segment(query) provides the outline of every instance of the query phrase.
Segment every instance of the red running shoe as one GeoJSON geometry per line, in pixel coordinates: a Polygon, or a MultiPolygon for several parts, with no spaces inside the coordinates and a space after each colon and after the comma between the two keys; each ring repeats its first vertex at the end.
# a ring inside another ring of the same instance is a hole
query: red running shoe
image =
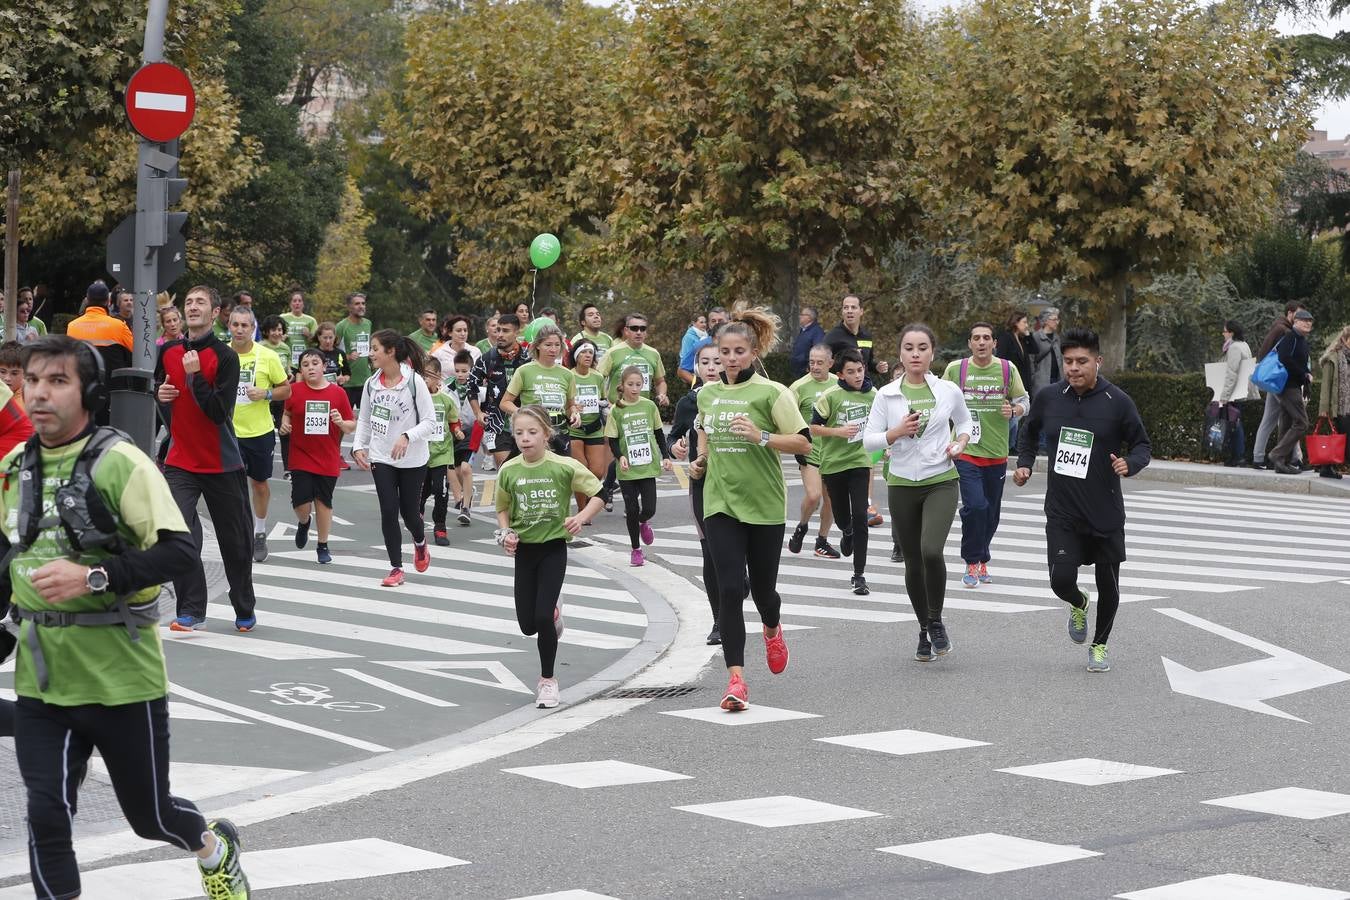
{"type": "Polygon", "coordinates": [[[747,686],[740,675],[733,674],[730,678],[725,695],[720,705],[722,709],[731,712],[744,711],[749,707],[747,686]]]}
{"type": "Polygon", "coordinates": [[[767,665],[772,674],[781,674],[787,667],[789,659],[789,652],[783,636],[783,630],[780,624],[775,635],[764,637],[767,665]]]}
{"type": "Polygon", "coordinates": [[[403,585],[405,580],[404,573],[401,568],[394,568],[381,582],[381,587],[391,587],[403,585]]]}
{"type": "Polygon", "coordinates": [[[420,573],[426,571],[429,567],[431,559],[430,555],[429,548],[425,542],[420,545],[415,545],[414,552],[414,566],[416,571],[420,573]]]}

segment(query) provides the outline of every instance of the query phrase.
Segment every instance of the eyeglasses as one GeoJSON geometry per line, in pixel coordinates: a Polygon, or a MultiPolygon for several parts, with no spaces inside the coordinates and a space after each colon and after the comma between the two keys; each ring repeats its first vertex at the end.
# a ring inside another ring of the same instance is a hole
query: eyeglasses
{"type": "Polygon", "coordinates": [[[649,329],[647,325],[630,325],[626,326],[629,331],[640,332],[645,332],[649,329]]]}

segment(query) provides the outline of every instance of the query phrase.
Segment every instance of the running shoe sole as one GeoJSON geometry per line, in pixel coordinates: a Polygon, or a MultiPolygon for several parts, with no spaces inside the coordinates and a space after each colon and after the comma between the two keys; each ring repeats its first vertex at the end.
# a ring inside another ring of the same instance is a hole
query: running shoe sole
{"type": "Polygon", "coordinates": [[[730,712],[737,712],[746,710],[749,706],[748,700],[744,700],[740,698],[728,693],[721,702],[720,707],[724,710],[730,712]]]}

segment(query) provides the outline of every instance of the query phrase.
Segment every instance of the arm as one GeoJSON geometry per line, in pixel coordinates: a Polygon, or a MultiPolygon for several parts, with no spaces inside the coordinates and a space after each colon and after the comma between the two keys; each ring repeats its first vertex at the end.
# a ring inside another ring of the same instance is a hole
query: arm
{"type": "Polygon", "coordinates": [[[1241,349],[1234,343],[1229,347],[1225,357],[1226,370],[1224,384],[1218,399],[1220,403],[1227,403],[1234,400],[1238,382],[1238,374],[1242,360],[1241,349]]]}
{"type": "Polygon", "coordinates": [[[1030,409],[1019,430],[1017,452],[1017,468],[1030,470],[1034,466],[1042,425],[1045,401],[1041,398],[1047,395],[1047,390],[1042,390],[1032,400],[1030,409]]]}
{"type": "Polygon", "coordinates": [[[189,532],[159,530],[156,543],[145,550],[129,549],[104,561],[102,565],[109,577],[109,593],[114,594],[126,594],[148,587],[158,585],[186,575],[197,561],[197,549],[189,532]]]}
{"type": "Polygon", "coordinates": [[[518,397],[508,390],[499,401],[498,408],[505,416],[513,415],[519,408],[517,404],[518,397]]]}
{"type": "Polygon", "coordinates": [[[420,421],[407,431],[404,436],[411,442],[417,440],[428,440],[435,428],[435,407],[428,387],[419,374],[412,373],[410,388],[414,391],[416,407],[420,421]]]}
{"type": "Polygon", "coordinates": [[[233,417],[239,378],[239,365],[238,356],[232,352],[218,354],[216,375],[214,385],[207,382],[200,372],[188,374],[187,381],[190,393],[205,415],[216,425],[221,425],[233,417]]]}
{"type": "Polygon", "coordinates": [[[893,442],[887,439],[887,411],[888,399],[878,392],[875,399],[864,427],[863,447],[867,452],[871,453],[888,448],[893,442]]]}
{"type": "Polygon", "coordinates": [[[1131,399],[1127,405],[1122,424],[1122,435],[1129,450],[1125,461],[1127,465],[1126,477],[1133,476],[1148,466],[1151,461],[1151,443],[1142,420],[1134,403],[1131,399]]]}
{"type": "Polygon", "coordinates": [[[289,398],[292,392],[292,385],[288,382],[283,380],[280,384],[275,384],[271,389],[273,401],[283,401],[289,398]]]}
{"type": "Polygon", "coordinates": [[[1332,386],[1336,380],[1335,363],[1330,359],[1324,359],[1321,364],[1321,379],[1319,395],[1318,417],[1330,416],[1332,407],[1332,386]]]}

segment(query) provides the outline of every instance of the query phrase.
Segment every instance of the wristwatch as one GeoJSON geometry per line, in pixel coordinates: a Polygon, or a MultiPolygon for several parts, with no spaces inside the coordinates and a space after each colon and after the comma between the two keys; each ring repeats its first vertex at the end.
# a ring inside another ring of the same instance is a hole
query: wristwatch
{"type": "Polygon", "coordinates": [[[759,442],[760,447],[767,447],[770,441],[772,435],[767,431],[761,431],[759,442]]]}
{"type": "Polygon", "coordinates": [[[92,593],[97,594],[102,593],[107,591],[109,586],[109,578],[105,569],[99,566],[89,568],[86,578],[86,587],[92,593]]]}
{"type": "Polygon", "coordinates": [[[494,538],[499,545],[504,545],[507,538],[515,533],[511,528],[499,528],[494,531],[494,538]]]}

